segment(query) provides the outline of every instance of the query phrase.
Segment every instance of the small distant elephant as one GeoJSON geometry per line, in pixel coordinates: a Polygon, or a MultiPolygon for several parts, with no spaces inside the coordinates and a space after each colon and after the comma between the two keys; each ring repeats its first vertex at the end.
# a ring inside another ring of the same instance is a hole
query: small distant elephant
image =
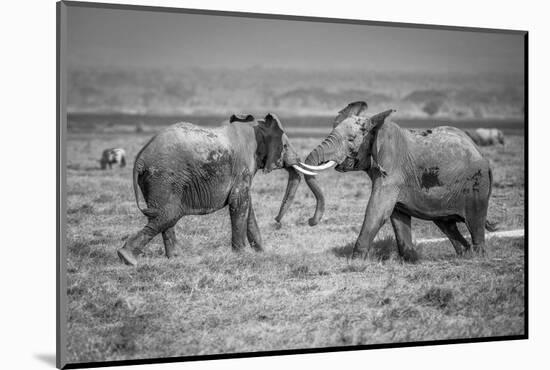
{"type": "MultiPolygon", "coordinates": [[[[374,238],[383,224],[390,218],[395,233],[399,254],[406,260],[415,261],[418,257],[412,243],[411,217],[433,221],[450,240],[459,256],[463,253],[462,247],[469,251],[470,245],[457,229],[457,222],[465,222],[472,237],[474,250],[484,251],[485,228],[492,231],[495,225],[486,221],[488,206],[492,183],[492,174],[489,163],[463,131],[453,127],[438,127],[430,130],[420,131],[403,129],[391,120],[390,116],[394,110],[390,110],[368,117],[364,114],[367,108],[366,102],[354,102],[341,111],[334,122],[334,128],[327,138],[310,153],[302,166],[312,171],[319,171],[334,167],[338,172],[355,171],[365,171],[371,179],[372,188],[361,230],[354,247],[352,257],[362,253],[365,259],[368,254],[374,238]]],[[[324,211],[324,197],[315,177],[306,175],[305,180],[317,199],[315,215],[309,222],[311,226],[318,223],[324,211]]]]}
{"type": "Polygon", "coordinates": [[[102,156],[100,160],[101,169],[105,170],[108,166],[110,170],[113,164],[119,164],[121,168],[126,166],[126,154],[124,149],[118,148],[110,148],[112,149],[107,149],[103,151],[102,156]]]}
{"type": "Polygon", "coordinates": [[[468,136],[479,146],[488,146],[500,144],[504,145],[505,143],[503,131],[496,129],[479,128],[475,130],[469,130],[465,131],[468,136]]]}
{"type": "MultiPolygon", "coordinates": [[[[252,180],[258,169],[263,169],[266,173],[276,169],[285,168],[289,174],[287,189],[300,182],[299,172],[312,173],[297,166],[299,159],[286,134],[279,119],[273,114],[267,114],[263,120],[257,120],[251,115],[233,116],[220,127],[208,129],[189,123],[179,123],[168,127],[152,138],[138,154],[135,161],[133,173],[134,190],[138,207],[148,219],[147,225],[128,239],[122,248],[118,250],[118,256],[124,263],[135,266],[143,247],[157,234],[162,233],[166,256],[171,257],[177,255],[177,244],[174,228],[179,219],[186,215],[201,215],[208,214],[229,206],[232,231],[231,243],[233,250],[241,250],[248,241],[257,252],[262,250],[262,241],[252,205],[250,189],[252,180]],[[148,208],[140,208],[138,186],[142,193],[148,208]]],[[[286,191],[280,213],[291,203],[295,193],[286,191]]]]}

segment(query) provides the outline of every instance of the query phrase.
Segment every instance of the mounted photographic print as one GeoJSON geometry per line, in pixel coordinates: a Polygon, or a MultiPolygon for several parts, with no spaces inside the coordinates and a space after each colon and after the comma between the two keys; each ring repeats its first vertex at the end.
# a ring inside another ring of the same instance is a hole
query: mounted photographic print
{"type": "Polygon", "coordinates": [[[527,156],[527,31],[484,29],[91,3],[63,2],[58,3],[58,305],[57,366],[69,368],[398,347],[527,338],[527,246],[526,242],[527,156]]]}

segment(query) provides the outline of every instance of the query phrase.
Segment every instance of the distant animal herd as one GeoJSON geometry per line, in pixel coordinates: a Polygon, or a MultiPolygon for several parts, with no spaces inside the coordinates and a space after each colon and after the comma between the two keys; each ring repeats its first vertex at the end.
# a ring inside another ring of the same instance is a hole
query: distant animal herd
{"type": "MultiPolygon", "coordinates": [[[[333,167],[338,172],[363,171],[370,177],[372,186],[363,223],[351,256],[366,258],[379,229],[389,220],[393,229],[399,255],[405,260],[414,261],[419,258],[412,240],[411,217],[432,221],[449,239],[458,255],[472,251],[484,254],[485,230],[496,230],[496,224],[486,220],[493,179],[491,166],[477,146],[504,145],[504,135],[500,130],[482,128],[470,131],[444,126],[426,130],[405,130],[392,120],[393,109],[368,116],[366,102],[358,101],[349,104],[338,112],[332,123],[333,130],[302,161],[290,141],[279,118],[271,112],[261,119],[250,115],[233,115],[217,128],[205,128],[189,123],[177,123],[161,130],[139,152],[135,158],[132,177],[137,206],[147,219],[147,225],[128,238],[117,254],[122,262],[134,266],[147,243],[158,234],[162,234],[166,257],[171,258],[180,252],[174,227],[183,216],[208,214],[228,206],[232,232],[231,245],[235,252],[249,245],[256,251],[263,251],[263,243],[251,199],[251,181],[259,169],[266,173],[283,168],[288,174],[288,182],[276,221],[280,222],[291,206],[302,177],[316,198],[316,209],[308,224],[313,227],[322,219],[325,208],[324,195],[316,175],[333,167]],[[456,223],[465,223],[471,237],[471,244],[459,231],[456,223]]],[[[126,154],[123,148],[111,148],[103,151],[100,161],[102,170],[115,165],[126,166],[126,154]]]]}

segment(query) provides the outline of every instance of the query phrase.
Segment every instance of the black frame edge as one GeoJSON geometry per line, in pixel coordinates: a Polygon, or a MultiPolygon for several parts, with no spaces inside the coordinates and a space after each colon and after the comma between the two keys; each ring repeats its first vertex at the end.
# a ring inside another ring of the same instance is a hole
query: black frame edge
{"type": "Polygon", "coordinates": [[[57,1],[56,6],[56,367],[62,369],[63,365],[61,362],[61,334],[60,307],[61,305],[59,288],[60,284],[60,245],[59,241],[60,235],[59,231],[60,227],[60,208],[61,200],[59,196],[60,192],[60,170],[59,166],[60,156],[60,135],[59,131],[60,123],[60,47],[60,39],[61,3],[57,1]]]}
{"type": "Polygon", "coordinates": [[[523,98],[524,109],[523,126],[524,124],[523,161],[523,170],[525,174],[523,187],[525,195],[523,203],[524,221],[524,258],[524,275],[523,279],[524,283],[524,300],[525,324],[524,332],[526,338],[529,338],[529,32],[525,32],[523,37],[525,57],[524,58],[524,82],[524,94],[523,98]]]}
{"type": "Polygon", "coordinates": [[[159,358],[123,360],[95,362],[69,363],[62,368],[65,369],[70,369],[89,368],[153,364],[215,360],[263,357],[295,355],[354,351],[391,348],[395,349],[411,347],[419,347],[439,345],[479,343],[528,339],[526,335],[520,335],[478,338],[455,339],[445,340],[439,340],[415,342],[389,343],[351,346],[347,347],[328,347],[284,350],[219,354],[208,355],[186,356],[159,358]]]}

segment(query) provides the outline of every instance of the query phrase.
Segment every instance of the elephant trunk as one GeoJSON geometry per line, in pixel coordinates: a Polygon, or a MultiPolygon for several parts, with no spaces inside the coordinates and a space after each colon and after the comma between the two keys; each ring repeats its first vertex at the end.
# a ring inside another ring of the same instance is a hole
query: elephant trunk
{"type": "Polygon", "coordinates": [[[288,180],[286,189],[284,197],[278,214],[275,218],[276,222],[280,222],[294,200],[295,194],[300,183],[301,178],[298,172],[292,167],[287,167],[285,168],[288,172],[288,180]]]}
{"type": "Polygon", "coordinates": [[[325,205],[325,201],[324,196],[316,178],[313,176],[305,175],[305,180],[309,188],[313,193],[316,199],[316,207],[315,211],[314,216],[309,219],[308,222],[310,226],[315,226],[319,222],[322,217],[324,213],[325,205]]]}
{"type": "MultiPolygon", "coordinates": [[[[329,136],[308,155],[305,161],[307,165],[317,166],[323,163],[331,160],[335,160],[337,156],[338,148],[341,147],[342,137],[337,133],[333,131],[329,136]]],[[[313,217],[308,220],[309,226],[315,226],[321,219],[324,213],[325,207],[325,201],[323,193],[315,176],[304,175],[304,177],[309,188],[313,193],[316,199],[316,209],[313,217]]]]}

